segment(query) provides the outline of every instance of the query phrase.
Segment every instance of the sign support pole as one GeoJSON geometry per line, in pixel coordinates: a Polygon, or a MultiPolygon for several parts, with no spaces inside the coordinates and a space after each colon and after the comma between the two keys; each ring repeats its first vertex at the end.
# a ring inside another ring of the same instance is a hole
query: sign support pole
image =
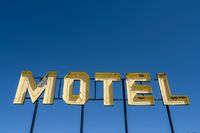
{"type": "Polygon", "coordinates": [[[168,105],[166,105],[167,114],[170,125],[171,133],[174,133],[174,129],[172,120],[170,110],[168,105]]]}
{"type": "Polygon", "coordinates": [[[39,101],[37,100],[35,104],[33,115],[31,124],[30,133],[33,133],[35,124],[36,117],[38,108],[38,105],[39,101]]]}
{"type": "Polygon", "coordinates": [[[84,105],[82,105],[81,108],[81,118],[80,129],[80,133],[83,133],[83,129],[84,119],[84,105]]]}
{"type": "Polygon", "coordinates": [[[125,128],[125,133],[128,133],[128,127],[127,114],[126,100],[125,95],[125,86],[124,79],[122,79],[122,83],[123,93],[123,102],[124,110],[124,114],[125,128]]]}

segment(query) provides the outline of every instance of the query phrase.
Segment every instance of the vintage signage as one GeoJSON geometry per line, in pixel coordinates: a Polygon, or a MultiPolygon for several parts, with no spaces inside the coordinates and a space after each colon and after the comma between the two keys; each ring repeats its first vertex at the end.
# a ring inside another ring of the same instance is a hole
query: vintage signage
{"type": "MultiPolygon", "coordinates": [[[[25,96],[28,90],[32,102],[34,103],[40,96],[44,92],[43,104],[53,104],[56,79],[57,73],[55,72],[48,72],[37,85],[31,71],[22,71],[21,75],[16,93],[13,104],[23,104],[25,100],[25,96]]],[[[89,97],[90,78],[88,74],[84,72],[69,72],[64,78],[63,94],[62,98],[67,104],[78,105],[84,105],[88,101],[89,97]],[[80,91],[79,95],[73,95],[73,84],[75,80],[80,81],[80,91]]],[[[126,73],[126,84],[128,101],[128,105],[154,105],[154,97],[150,94],[152,94],[152,87],[149,85],[140,85],[135,83],[139,81],[146,82],[151,81],[149,73],[126,73]]],[[[190,104],[188,96],[172,96],[170,90],[166,73],[158,73],[157,76],[163,101],[164,105],[186,105],[190,104]]],[[[113,90],[112,83],[120,81],[120,73],[99,73],[101,72],[95,74],[95,80],[103,82],[104,105],[109,106],[113,105],[113,90]]]]}

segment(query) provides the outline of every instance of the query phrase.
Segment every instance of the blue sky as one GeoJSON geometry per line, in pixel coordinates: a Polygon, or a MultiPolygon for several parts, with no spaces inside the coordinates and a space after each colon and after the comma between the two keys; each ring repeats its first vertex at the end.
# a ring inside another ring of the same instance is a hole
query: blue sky
{"type": "MultiPolygon", "coordinates": [[[[199,59],[200,55],[200,14],[199,1],[175,0],[162,1],[156,0],[151,1],[147,0],[130,1],[124,0],[112,0],[108,1],[104,0],[92,1],[93,0],[81,1],[78,0],[70,1],[59,0],[61,1],[44,0],[28,1],[0,0],[0,7],[0,82],[0,130],[6,133],[14,133],[16,132],[25,133],[29,132],[34,105],[29,100],[22,106],[12,104],[14,98],[20,75],[23,70],[31,70],[34,76],[42,76],[49,71],[57,71],[60,78],[69,72],[74,71],[85,71],[93,78],[96,72],[119,72],[122,78],[126,72],[150,72],[152,79],[156,77],[156,72],[166,72],[168,77],[172,93],[179,95],[188,95],[191,102],[190,106],[176,106],[170,107],[175,130],[175,133],[200,132],[200,128],[199,86],[200,63],[199,59]]],[[[47,133],[61,132],[79,133],[80,107],[67,105],[62,101],[55,101],[54,106],[45,106],[40,103],[36,122],[35,133],[47,133]]],[[[123,118],[123,106],[122,102],[115,102],[114,107],[104,107],[102,101],[95,102],[89,101],[86,105],[84,132],[89,133],[121,133],[124,131],[123,118]]],[[[165,108],[161,102],[156,102],[156,106],[150,107],[127,106],[128,112],[129,133],[145,133],[149,132],[158,133],[167,133],[170,131],[165,108]]],[[[152,81],[153,95],[157,98],[161,97],[158,86],[157,81],[152,81]]],[[[115,83],[114,88],[114,97],[121,97],[121,90],[120,83],[115,83]]],[[[98,84],[98,96],[102,98],[102,84],[98,84]]]]}

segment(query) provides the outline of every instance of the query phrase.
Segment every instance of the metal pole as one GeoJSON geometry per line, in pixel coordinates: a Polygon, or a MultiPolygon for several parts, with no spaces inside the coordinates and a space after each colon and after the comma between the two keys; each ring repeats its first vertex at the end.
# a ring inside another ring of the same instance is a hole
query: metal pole
{"type": "Polygon", "coordinates": [[[83,129],[84,119],[84,105],[82,105],[81,108],[81,116],[80,129],[80,133],[83,133],[83,129]]]}
{"type": "Polygon", "coordinates": [[[166,105],[167,114],[170,125],[171,133],[174,133],[174,129],[172,120],[170,110],[168,105],[166,105]]]}
{"type": "Polygon", "coordinates": [[[58,94],[58,98],[60,98],[60,94],[61,90],[62,79],[60,79],[59,88],[58,94]]]}
{"type": "Polygon", "coordinates": [[[94,81],[94,99],[96,99],[96,81],[94,81]]]}
{"type": "MultiPolygon", "coordinates": [[[[174,133],[174,129],[172,120],[170,110],[168,105],[166,105],[167,115],[169,121],[171,133],[174,133]]],[[[162,97],[161,99],[157,99],[160,100],[162,100],[164,106],[164,103],[162,97]]],[[[157,81],[158,81],[158,78],[153,79],[157,81]]],[[[160,93],[161,93],[161,92],[160,91],[160,93]]]]}
{"type": "Polygon", "coordinates": [[[36,117],[38,108],[38,105],[39,101],[37,100],[35,104],[34,109],[32,120],[31,124],[30,133],[33,133],[35,124],[36,117]]]}
{"type": "MultiPolygon", "coordinates": [[[[167,115],[169,121],[171,133],[174,133],[174,129],[172,120],[170,110],[168,105],[166,105],[167,115]]],[[[156,81],[158,81],[158,77],[153,79],[156,81]]],[[[160,100],[162,100],[163,106],[164,104],[162,97],[161,99],[157,99],[160,100]]],[[[161,92],[160,91],[160,93],[161,93],[161,92]]]]}
{"type": "MultiPolygon", "coordinates": [[[[35,103],[33,115],[31,124],[30,133],[33,133],[34,129],[35,123],[36,118],[38,109],[39,99],[35,102],[35,103]]],[[[42,79],[43,78],[40,78],[40,82],[42,79]]]]}
{"type": "Polygon", "coordinates": [[[122,79],[122,83],[123,93],[123,99],[124,113],[124,120],[125,124],[124,122],[125,126],[125,133],[128,133],[128,127],[127,114],[126,100],[125,95],[125,86],[124,79],[122,79]]]}

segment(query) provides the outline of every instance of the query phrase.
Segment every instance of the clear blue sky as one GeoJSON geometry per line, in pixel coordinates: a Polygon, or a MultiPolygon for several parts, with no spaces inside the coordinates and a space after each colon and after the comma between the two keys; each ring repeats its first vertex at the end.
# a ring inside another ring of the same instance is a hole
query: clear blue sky
{"type": "MultiPolygon", "coordinates": [[[[34,104],[27,100],[24,106],[12,105],[20,75],[23,70],[31,70],[34,76],[42,76],[48,71],[57,71],[60,78],[69,72],[74,71],[83,71],[94,77],[95,72],[118,72],[122,75],[128,72],[149,72],[154,79],[157,72],[167,72],[172,94],[188,95],[192,105],[186,106],[170,107],[176,133],[183,133],[200,132],[200,111],[199,96],[200,90],[199,86],[200,62],[200,2],[197,0],[190,1],[186,0],[170,0],[166,1],[154,0],[136,0],[132,1],[122,0],[105,0],[67,1],[37,0],[33,1],[25,0],[21,1],[7,0],[0,0],[0,69],[0,130],[5,133],[28,133],[31,122],[34,104]]],[[[78,133],[80,120],[80,106],[68,106],[62,101],[55,101],[55,104],[51,106],[45,106],[40,103],[36,122],[35,133],[42,133],[46,132],[51,133],[60,132],[78,133]]],[[[85,121],[84,129],[85,133],[123,133],[124,129],[123,120],[123,107],[121,102],[115,102],[114,107],[104,107],[102,101],[96,102],[89,102],[86,104],[85,121]]],[[[139,107],[131,106],[127,107],[128,111],[129,133],[169,133],[169,126],[165,109],[161,102],[156,102],[156,105],[152,107],[139,107]]],[[[160,98],[160,94],[157,82],[152,81],[153,90],[153,94],[156,98],[160,98]]],[[[115,82],[114,93],[114,97],[121,98],[121,87],[115,82]]],[[[98,84],[98,97],[102,97],[102,85],[98,84]]]]}

